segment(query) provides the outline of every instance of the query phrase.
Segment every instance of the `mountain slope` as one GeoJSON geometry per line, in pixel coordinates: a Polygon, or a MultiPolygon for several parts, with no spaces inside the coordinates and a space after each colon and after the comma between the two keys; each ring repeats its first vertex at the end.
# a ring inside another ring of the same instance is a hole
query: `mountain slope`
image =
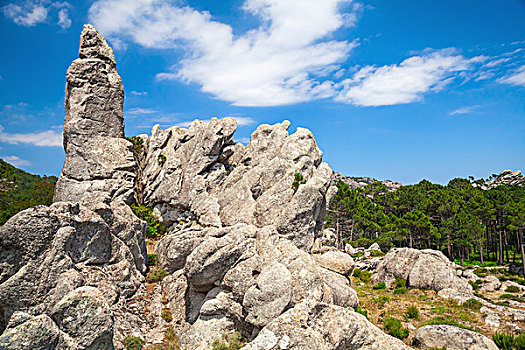
{"type": "Polygon", "coordinates": [[[41,204],[49,206],[52,202],[54,189],[57,178],[54,176],[45,176],[33,175],[15,167],[1,159],[0,160],[0,225],[3,225],[10,217],[23,210],[32,206],[41,204]]]}

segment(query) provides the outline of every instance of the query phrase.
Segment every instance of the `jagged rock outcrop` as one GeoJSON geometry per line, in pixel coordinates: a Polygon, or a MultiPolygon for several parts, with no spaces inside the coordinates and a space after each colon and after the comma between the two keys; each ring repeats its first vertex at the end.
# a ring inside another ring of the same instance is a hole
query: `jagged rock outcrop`
{"type": "Polygon", "coordinates": [[[213,118],[209,124],[196,120],[186,130],[175,126],[164,131],[157,126],[153,128],[151,137],[147,138],[144,147],[145,161],[143,166],[141,182],[142,200],[147,204],[156,208],[165,224],[170,225],[182,218],[195,219],[204,226],[229,226],[241,223],[263,227],[274,223],[281,234],[288,237],[304,250],[311,249],[315,237],[322,229],[327,206],[336,190],[330,184],[332,172],[327,164],[322,163],[322,153],[318,148],[311,132],[300,127],[292,136],[287,131],[290,124],[287,120],[281,124],[259,126],[252,136],[249,144],[245,147],[232,141],[237,122],[231,118],[218,119],[213,118]],[[295,190],[291,187],[296,173],[300,173],[306,181],[295,190]]]}
{"type": "Polygon", "coordinates": [[[371,279],[375,282],[384,281],[389,286],[393,285],[396,277],[403,279],[407,281],[407,286],[424,289],[440,290],[444,288],[451,288],[461,291],[471,292],[472,288],[466,279],[457,276],[454,264],[448,260],[444,254],[438,251],[428,249],[420,250],[409,248],[392,248],[384,257],[375,269],[371,279]]]}
{"type": "Polygon", "coordinates": [[[332,183],[334,184],[341,180],[346,184],[352,189],[360,188],[373,183],[380,182],[385,185],[388,191],[394,191],[403,185],[399,182],[394,182],[390,180],[379,181],[373,178],[367,177],[349,177],[344,175],[340,173],[334,172],[332,179],[332,183]]]}
{"type": "Polygon", "coordinates": [[[72,63],[67,72],[67,78],[65,102],[65,120],[63,141],[66,157],[60,177],[56,185],[54,201],[80,201],[85,192],[101,192],[109,194],[111,198],[120,198],[128,202],[133,198],[134,171],[135,163],[130,143],[124,139],[124,119],[122,107],[124,98],[124,92],[121,79],[116,69],[116,64],[112,49],[107,44],[104,38],[90,25],[84,25],[80,41],[79,58],[72,63]]]}
{"type": "Polygon", "coordinates": [[[525,175],[523,175],[521,171],[517,171],[505,170],[498,175],[492,180],[481,184],[473,183],[473,187],[479,187],[484,190],[488,190],[504,185],[514,185],[525,186],[525,175]]]}
{"type": "Polygon", "coordinates": [[[478,333],[453,326],[445,325],[428,325],[420,328],[416,331],[413,344],[418,346],[422,349],[435,349],[444,347],[448,350],[497,350],[498,348],[492,340],[478,333]]]}
{"type": "Polygon", "coordinates": [[[68,68],[65,103],[66,115],[64,131],[65,164],[55,192],[55,203],[49,207],[39,206],[20,212],[0,228],[0,314],[1,348],[21,348],[44,349],[101,349],[124,348],[120,340],[127,335],[144,333],[145,321],[142,316],[145,306],[143,295],[145,288],[143,275],[146,271],[145,223],[137,218],[125,202],[132,198],[136,164],[131,150],[132,144],[124,139],[124,122],[122,110],[123,90],[111,48],[92,26],[86,24],[82,32],[78,59],[68,68]]]}

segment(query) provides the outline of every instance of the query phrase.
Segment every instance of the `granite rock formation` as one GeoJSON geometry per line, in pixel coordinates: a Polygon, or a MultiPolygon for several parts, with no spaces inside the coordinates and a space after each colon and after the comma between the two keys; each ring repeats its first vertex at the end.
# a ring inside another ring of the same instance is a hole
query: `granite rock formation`
{"type": "Polygon", "coordinates": [[[375,269],[371,280],[375,282],[382,281],[386,282],[387,286],[392,286],[397,278],[401,278],[407,282],[407,286],[424,289],[440,290],[446,288],[451,288],[463,292],[471,292],[472,288],[467,279],[457,276],[454,263],[450,262],[444,254],[438,251],[428,249],[420,250],[409,248],[392,248],[384,257],[375,269]]]}

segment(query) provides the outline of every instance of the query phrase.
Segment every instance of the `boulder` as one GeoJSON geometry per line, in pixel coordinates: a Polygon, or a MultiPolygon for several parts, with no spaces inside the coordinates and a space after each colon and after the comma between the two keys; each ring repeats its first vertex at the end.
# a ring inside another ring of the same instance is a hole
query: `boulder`
{"type": "Polygon", "coordinates": [[[28,349],[37,350],[75,349],[71,343],[66,340],[67,335],[60,331],[60,330],[50,317],[46,315],[33,316],[20,312],[16,312],[13,316],[14,319],[19,319],[15,324],[11,324],[0,337],[0,349],[4,350],[24,350],[28,349]]]}
{"type": "Polygon", "coordinates": [[[113,315],[103,295],[97,288],[87,286],[78,288],[66,295],[51,311],[51,317],[59,328],[74,340],[78,347],[84,349],[109,349],[113,348],[112,340],[113,336],[113,315]]]}
{"type": "Polygon", "coordinates": [[[378,350],[382,349],[399,350],[406,350],[411,349],[400,340],[386,334],[372,324],[363,316],[349,309],[310,300],[304,300],[293,308],[287,311],[272,321],[262,329],[254,340],[242,349],[247,350],[309,349],[314,350],[349,349],[378,350]]]}
{"type": "MultiPolygon", "coordinates": [[[[78,288],[87,285],[96,287],[106,301],[115,317],[112,337],[116,342],[123,337],[122,331],[129,328],[140,328],[143,321],[135,315],[143,311],[139,308],[132,313],[127,304],[136,297],[141,300],[140,294],[144,284],[144,278],[137,266],[132,249],[144,244],[143,232],[134,232],[126,243],[118,236],[126,231],[114,232],[115,227],[128,227],[126,222],[117,224],[121,217],[108,207],[109,212],[104,212],[109,223],[98,214],[77,203],[59,202],[48,207],[37,206],[18,213],[0,228],[0,265],[3,266],[0,282],[0,331],[4,331],[13,312],[18,310],[37,315],[42,314],[53,315],[53,309],[64,297],[78,288]]],[[[146,257],[142,255],[140,266],[144,263],[146,257]]],[[[84,315],[86,323],[91,318],[84,315]]]]}
{"type": "Polygon", "coordinates": [[[453,326],[445,325],[430,325],[419,328],[416,332],[414,338],[414,345],[416,345],[423,349],[428,349],[446,347],[447,350],[497,350],[498,348],[492,340],[478,333],[453,326]]]}
{"type": "Polygon", "coordinates": [[[237,263],[245,251],[250,249],[255,243],[255,235],[256,229],[253,225],[237,224],[238,225],[218,229],[214,228],[210,228],[206,238],[187,258],[185,266],[185,274],[189,282],[196,291],[201,292],[207,292],[212,289],[214,285],[220,283],[227,272],[235,263],[237,263]]]}
{"type": "Polygon", "coordinates": [[[195,248],[197,248],[204,240],[205,231],[200,227],[191,227],[183,230],[174,232],[163,237],[157,245],[156,249],[159,267],[171,273],[184,268],[187,258],[195,248]]]}
{"type": "Polygon", "coordinates": [[[343,275],[351,275],[353,269],[355,264],[353,258],[349,255],[343,252],[337,251],[330,251],[320,255],[313,255],[314,258],[318,265],[332,271],[339,273],[343,275]]]}
{"type": "Polygon", "coordinates": [[[468,284],[467,280],[457,276],[454,264],[447,259],[445,255],[438,251],[428,249],[420,250],[409,248],[393,248],[385,255],[383,259],[376,268],[372,277],[372,282],[384,281],[389,286],[393,285],[396,277],[403,279],[407,281],[407,286],[424,289],[440,290],[444,288],[452,288],[459,291],[472,292],[472,287],[468,284]]]}
{"type": "Polygon", "coordinates": [[[292,276],[286,267],[279,263],[274,263],[265,267],[257,278],[255,284],[249,288],[244,296],[243,302],[243,306],[247,312],[246,321],[258,327],[263,327],[272,320],[281,314],[291,301],[292,293],[292,276]]]}

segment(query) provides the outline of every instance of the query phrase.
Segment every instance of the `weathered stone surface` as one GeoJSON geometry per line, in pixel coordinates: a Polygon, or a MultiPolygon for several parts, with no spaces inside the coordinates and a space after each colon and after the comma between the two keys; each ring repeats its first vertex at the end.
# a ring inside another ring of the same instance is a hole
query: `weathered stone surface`
{"type": "Polygon", "coordinates": [[[478,333],[453,326],[445,325],[430,325],[419,328],[416,332],[414,339],[415,345],[417,345],[423,349],[446,347],[447,350],[497,350],[498,348],[492,340],[478,333]]]}
{"type": "Polygon", "coordinates": [[[121,79],[117,72],[112,50],[96,30],[90,25],[85,25],[81,35],[79,54],[80,58],[74,61],[68,70],[66,87],[65,106],[64,146],[66,157],[63,169],[55,190],[55,201],[79,201],[86,192],[103,192],[109,194],[111,198],[120,198],[128,202],[132,199],[135,175],[134,170],[136,165],[131,150],[131,143],[124,139],[124,120],[122,108],[124,96],[124,92],[121,79]]]}
{"type": "Polygon", "coordinates": [[[327,206],[336,189],[330,187],[331,169],[322,161],[322,153],[318,148],[310,131],[299,127],[293,135],[288,134],[289,121],[274,125],[260,125],[253,134],[249,146],[236,146],[232,140],[236,125],[235,120],[230,118],[218,120],[213,118],[209,124],[195,120],[187,129],[175,127],[165,130],[155,126],[145,145],[145,163],[140,181],[143,188],[143,200],[158,209],[165,224],[171,225],[180,218],[196,219],[201,224],[219,227],[244,223],[261,227],[275,223],[280,233],[293,241],[299,247],[306,250],[311,249],[315,237],[322,229],[327,206]],[[306,183],[299,186],[295,193],[292,187],[295,172],[300,172],[304,177],[306,183]]]}
{"type": "Polygon", "coordinates": [[[221,281],[228,270],[236,263],[246,250],[255,244],[255,238],[256,228],[251,225],[240,224],[220,229],[212,228],[208,229],[206,240],[195,249],[191,253],[187,258],[185,269],[185,273],[188,281],[196,291],[205,292],[211,290],[213,286],[221,281]]]}
{"type": "Polygon", "coordinates": [[[286,267],[279,263],[274,263],[265,267],[257,278],[255,285],[249,288],[244,296],[243,305],[247,312],[246,321],[258,327],[262,327],[282,313],[291,301],[292,293],[292,276],[286,267]]]}
{"type": "Polygon", "coordinates": [[[156,248],[159,267],[171,273],[184,268],[188,255],[203,242],[205,233],[202,227],[191,227],[187,229],[169,234],[161,239],[156,248]]]}
{"type": "Polygon", "coordinates": [[[36,317],[19,312],[17,312],[12,317],[22,319],[8,328],[0,337],[0,349],[5,350],[24,350],[28,349],[41,350],[70,349],[74,349],[73,345],[65,341],[65,336],[49,316],[45,315],[41,315],[36,317]]]}
{"type": "MultiPolygon", "coordinates": [[[[139,271],[131,249],[140,245],[139,240],[143,238],[143,233],[134,232],[127,243],[123,242],[113,229],[117,227],[128,227],[128,223],[116,224],[121,216],[113,212],[110,206],[100,212],[109,220],[109,224],[98,214],[79,204],[58,202],[49,207],[42,206],[30,208],[16,215],[0,228],[0,264],[2,273],[0,281],[0,330],[4,330],[10,317],[14,311],[21,310],[36,315],[45,313],[51,315],[52,309],[66,295],[79,287],[86,285],[96,286],[116,315],[114,332],[118,337],[122,337],[121,328],[132,322],[141,323],[126,310],[126,305],[143,287],[144,278],[139,271]]],[[[143,255],[139,268],[146,259],[143,255]]],[[[126,229],[118,233],[124,234],[126,229]]]]}
{"type": "Polygon", "coordinates": [[[323,297],[322,301],[326,303],[332,304],[344,307],[356,308],[359,303],[357,292],[350,287],[350,282],[348,278],[344,276],[326,269],[321,269],[324,283],[323,297]]]}
{"type": "Polygon", "coordinates": [[[386,334],[369,322],[361,315],[349,309],[310,300],[304,300],[293,308],[287,311],[264,327],[253,341],[242,349],[247,350],[269,350],[292,349],[318,350],[349,349],[384,350],[382,349],[399,350],[411,349],[401,341],[386,334]]]}
{"type": "Polygon", "coordinates": [[[343,252],[339,251],[330,251],[320,255],[313,255],[315,260],[320,266],[332,271],[345,275],[351,275],[353,269],[355,264],[353,258],[349,255],[343,252]]]}
{"type": "Polygon", "coordinates": [[[440,290],[444,288],[453,288],[459,291],[472,291],[472,287],[468,284],[467,280],[457,276],[453,263],[448,260],[441,252],[428,249],[424,250],[420,250],[408,248],[393,248],[385,255],[383,259],[376,268],[372,278],[374,282],[381,281],[385,281],[390,287],[397,277],[401,278],[407,281],[407,286],[424,289],[429,289],[440,290]]]}
{"type": "Polygon", "coordinates": [[[110,308],[101,292],[96,287],[79,287],[67,295],[51,310],[51,317],[60,329],[73,339],[79,348],[86,349],[113,349],[113,317],[110,308]]]}

